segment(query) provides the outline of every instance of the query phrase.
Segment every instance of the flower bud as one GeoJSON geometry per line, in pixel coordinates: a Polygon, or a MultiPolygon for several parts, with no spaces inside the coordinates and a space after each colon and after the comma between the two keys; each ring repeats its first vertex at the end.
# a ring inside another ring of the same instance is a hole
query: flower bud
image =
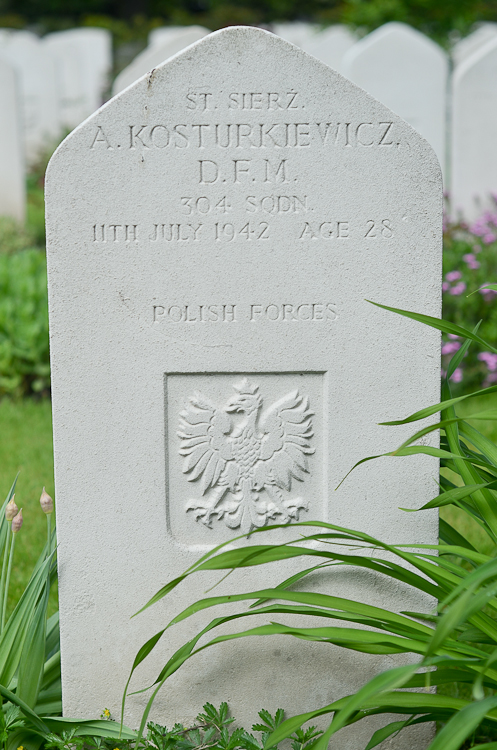
{"type": "Polygon", "coordinates": [[[10,523],[17,514],[20,511],[15,502],[15,496],[14,494],[6,507],[5,514],[6,520],[10,523]]]}
{"type": "Polygon", "coordinates": [[[46,491],[44,486],[40,499],[40,504],[42,509],[44,513],[48,515],[52,513],[54,508],[54,504],[53,500],[50,495],[46,491]]]}
{"type": "Polygon", "coordinates": [[[21,529],[23,523],[22,508],[21,508],[19,512],[14,518],[12,521],[12,533],[15,534],[21,529]]]}

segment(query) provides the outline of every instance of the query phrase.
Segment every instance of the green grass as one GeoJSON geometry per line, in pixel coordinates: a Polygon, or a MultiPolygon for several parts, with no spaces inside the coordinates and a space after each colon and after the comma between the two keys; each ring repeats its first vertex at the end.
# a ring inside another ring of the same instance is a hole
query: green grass
{"type": "MultiPolygon", "coordinates": [[[[16,488],[16,504],[23,509],[24,524],[17,537],[13,572],[10,589],[9,608],[16,603],[28,581],[34,565],[46,540],[46,518],[38,503],[43,485],[49,494],[54,498],[54,480],[52,434],[51,403],[46,399],[38,401],[5,399],[0,402],[0,498],[5,498],[18,471],[19,477],[16,488]]],[[[49,615],[57,609],[56,593],[52,593],[49,608],[49,615]]]]}

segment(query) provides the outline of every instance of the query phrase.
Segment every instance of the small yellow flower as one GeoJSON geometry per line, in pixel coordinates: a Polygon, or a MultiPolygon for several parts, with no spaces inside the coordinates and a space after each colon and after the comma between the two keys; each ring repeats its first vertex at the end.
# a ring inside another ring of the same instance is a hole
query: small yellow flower
{"type": "Polygon", "coordinates": [[[102,716],[106,718],[107,719],[109,719],[111,715],[110,710],[107,708],[106,707],[103,711],[102,716]]]}
{"type": "Polygon", "coordinates": [[[24,748],[22,745],[18,747],[17,750],[24,750],[24,748]]]}

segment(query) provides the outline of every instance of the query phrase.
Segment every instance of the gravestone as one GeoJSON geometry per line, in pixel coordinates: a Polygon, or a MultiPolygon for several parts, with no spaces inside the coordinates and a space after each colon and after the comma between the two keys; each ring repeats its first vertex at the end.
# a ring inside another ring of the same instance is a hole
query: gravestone
{"type": "Polygon", "coordinates": [[[441,48],[424,35],[402,23],[388,23],[368,35],[351,48],[343,60],[341,72],[406,120],[432,145],[443,169],[445,165],[446,98],[448,67],[447,57],[441,48]]]}
{"type": "Polygon", "coordinates": [[[24,140],[27,162],[33,162],[43,150],[51,146],[60,133],[60,116],[57,91],[55,62],[52,57],[43,47],[39,39],[32,32],[19,31],[6,36],[0,43],[0,56],[16,69],[19,77],[21,96],[24,140]]]}
{"type": "Polygon", "coordinates": [[[307,52],[334,69],[340,71],[343,58],[348,51],[356,42],[356,37],[350,32],[348,28],[342,25],[335,25],[319,33],[303,44],[302,48],[307,52]]]}
{"type": "Polygon", "coordinates": [[[119,93],[145,74],[152,70],[166,60],[184,49],[194,43],[205,37],[210,32],[206,29],[199,26],[191,26],[180,32],[174,34],[162,44],[156,44],[152,47],[148,47],[133,60],[115,79],[112,90],[114,95],[119,93]]]}
{"type": "Polygon", "coordinates": [[[153,29],[148,36],[148,47],[160,45],[173,38],[176,34],[181,33],[189,27],[179,26],[165,26],[153,29]]]}
{"type": "Polygon", "coordinates": [[[23,151],[19,88],[19,84],[15,70],[0,58],[0,187],[0,216],[10,216],[21,222],[24,222],[26,201],[25,190],[24,160],[23,151]]]}
{"type": "Polygon", "coordinates": [[[44,47],[56,61],[57,88],[59,103],[61,124],[65,128],[71,129],[79,124],[99,106],[100,100],[96,103],[89,92],[89,87],[85,79],[88,74],[86,66],[86,57],[79,46],[75,45],[70,31],[50,33],[41,40],[44,47]]]}
{"type": "Polygon", "coordinates": [[[277,35],[293,44],[302,48],[313,40],[320,32],[320,28],[317,24],[313,24],[301,22],[284,22],[272,24],[272,32],[277,35]]]}
{"type": "Polygon", "coordinates": [[[487,43],[497,37],[497,23],[492,23],[488,22],[483,24],[477,29],[466,37],[465,37],[455,44],[452,50],[452,58],[455,66],[460,65],[463,61],[483,47],[487,43]]]}
{"type": "Polygon", "coordinates": [[[497,37],[466,59],[456,68],[453,78],[452,109],[452,134],[451,205],[453,214],[462,212],[464,219],[474,219],[489,207],[495,210],[495,202],[490,196],[497,193],[497,153],[495,147],[495,134],[497,126],[497,37]]]}
{"type": "Polygon", "coordinates": [[[109,83],[109,78],[112,67],[112,37],[109,31],[103,28],[82,27],[70,29],[64,32],[64,38],[83,61],[83,81],[85,96],[85,106],[88,115],[93,112],[103,103],[109,83]]]}
{"type": "MultiPolygon", "coordinates": [[[[433,150],[408,124],[330,68],[274,35],[255,28],[233,27],[212,34],[152,71],[100,109],[61,144],[48,167],[46,196],[63,692],[66,716],[97,716],[105,705],[118,716],[123,686],[137,649],[174,615],[220,580],[216,574],[185,582],[177,594],[130,621],[130,617],[155,592],[213,546],[269,522],[324,519],[343,526],[359,527],[390,542],[437,542],[437,514],[404,514],[398,506],[418,507],[433,496],[437,462],[428,457],[377,461],[358,469],[335,491],[344,474],[362,457],[392,449],[411,433],[409,428],[386,429],[377,423],[407,414],[439,399],[440,343],[438,332],[368,304],[365,298],[437,316],[440,310],[441,250],[441,175],[433,150]],[[201,458],[190,438],[206,414],[214,417],[227,474],[251,468],[226,486],[214,449],[201,458]],[[282,447],[261,452],[262,429],[273,435],[275,413],[286,427],[282,447]]],[[[376,673],[392,665],[392,657],[375,657],[290,639],[243,639],[202,653],[180,670],[158,696],[152,716],[164,723],[191,721],[204,702],[227,700],[236,718],[250,727],[260,708],[283,706],[291,714],[325,704],[356,689],[376,673]]],[[[330,569],[319,582],[326,591],[395,609],[430,610],[433,602],[361,572],[330,569]]],[[[143,663],[130,688],[136,690],[154,681],[160,663],[218,613],[219,609],[169,630],[159,655],[143,663]]],[[[217,594],[275,584],[298,570],[293,562],[263,571],[246,570],[218,584],[217,594]]],[[[342,750],[361,748],[381,721],[374,717],[341,733],[342,750]]],[[[431,729],[414,727],[390,747],[409,750],[425,748],[431,729]]],[[[125,723],[137,725],[147,698],[142,693],[129,698],[125,723]]],[[[290,527],[265,536],[264,542],[291,540],[300,533],[290,527]]]]}

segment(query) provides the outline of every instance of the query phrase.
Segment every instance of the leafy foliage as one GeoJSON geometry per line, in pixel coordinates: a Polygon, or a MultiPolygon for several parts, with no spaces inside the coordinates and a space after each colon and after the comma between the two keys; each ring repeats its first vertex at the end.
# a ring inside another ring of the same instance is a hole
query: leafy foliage
{"type": "MultiPolygon", "coordinates": [[[[409,718],[388,723],[372,736],[366,750],[370,750],[411,724],[438,721],[443,726],[428,750],[457,750],[470,741],[472,747],[485,747],[487,741],[497,738],[497,494],[497,447],[464,419],[456,415],[456,405],[479,394],[451,396],[450,379],[472,341],[497,354],[497,349],[474,331],[421,314],[386,308],[458,337],[465,342],[448,365],[442,401],[389,425],[407,424],[440,414],[440,421],[419,430],[388,456],[427,454],[440,458],[442,470],[440,493],[419,510],[454,505],[480,526],[491,544],[492,554],[482,554],[445,520],[440,523],[440,545],[391,545],[358,531],[323,522],[304,522],[292,524],[305,534],[285,545],[247,545],[242,537],[211,550],[182,575],[166,584],[140,611],[168,596],[188,577],[207,570],[236,570],[244,567],[265,565],[293,557],[302,559],[302,570],[276,587],[201,599],[192,603],[140,648],[134,662],[129,679],[141,662],[151,654],[164,632],[200,611],[230,603],[229,613],[216,617],[172,655],[159,674],[141,721],[140,736],[143,732],[157,692],[184,662],[210,646],[242,637],[284,635],[372,654],[410,654],[409,664],[393,668],[373,678],[353,694],[272,726],[264,747],[272,746],[293,735],[303,745],[310,740],[313,750],[326,750],[331,737],[344,727],[369,715],[399,713],[409,718]],[[292,584],[305,582],[308,575],[336,563],[369,570],[388,579],[393,579],[435,598],[439,602],[434,612],[396,612],[313,590],[293,590],[292,584]],[[266,615],[270,622],[229,633],[214,634],[222,625],[254,616],[266,615]],[[326,731],[316,739],[304,733],[302,726],[320,716],[331,717],[326,731]],[[317,619],[316,627],[286,626],[284,615],[317,619]],[[419,439],[434,431],[441,431],[440,449],[417,443],[419,439]],[[425,688],[442,685],[446,692],[405,692],[405,688],[425,688]],[[467,686],[467,693],[454,697],[451,686],[467,686]],[[251,605],[233,613],[235,602],[251,605]],[[390,553],[387,559],[377,554],[377,550],[390,553]],[[343,552],[344,547],[353,547],[353,552],[343,552]],[[274,621],[277,614],[283,621],[274,621]]],[[[495,411],[474,412],[472,419],[497,419],[495,411]]],[[[483,390],[483,394],[497,392],[497,385],[483,390]]],[[[252,534],[263,534],[269,529],[256,529],[252,534]]]]}
{"type": "Polygon", "coordinates": [[[48,391],[50,380],[46,263],[45,254],[35,249],[28,249],[9,255],[0,253],[0,395],[5,393],[21,395],[31,392],[40,393],[48,391]]]}

